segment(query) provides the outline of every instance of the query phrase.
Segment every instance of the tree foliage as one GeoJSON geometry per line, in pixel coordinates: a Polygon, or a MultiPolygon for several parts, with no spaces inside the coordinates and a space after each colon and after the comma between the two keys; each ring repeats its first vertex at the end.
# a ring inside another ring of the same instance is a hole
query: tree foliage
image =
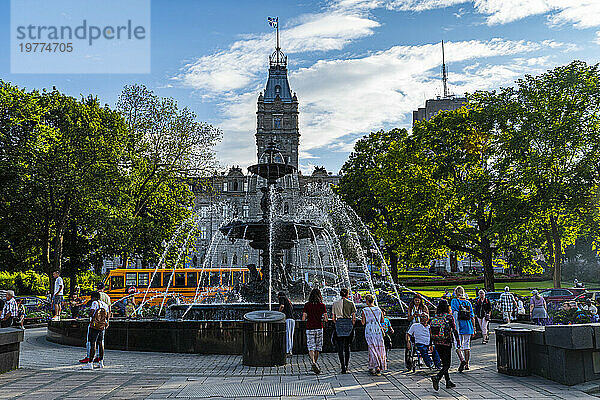
{"type": "Polygon", "coordinates": [[[101,105],[95,97],[76,99],[56,91],[27,92],[0,80],[0,179],[3,183],[0,187],[0,267],[5,270],[27,270],[33,268],[50,275],[53,270],[63,270],[70,277],[101,263],[106,255],[140,256],[148,263],[156,260],[161,244],[189,213],[193,205],[192,194],[185,180],[191,173],[201,173],[212,165],[213,146],[220,136],[220,131],[207,124],[195,121],[196,117],[189,109],[179,109],[173,100],[158,98],[144,87],[125,87],[117,111],[101,105]]]}
{"type": "Polygon", "coordinates": [[[545,254],[555,270],[555,285],[559,288],[561,259],[565,246],[575,243],[576,238],[598,231],[598,193],[600,170],[600,139],[598,109],[600,94],[598,66],[589,66],[581,62],[574,62],[536,77],[528,76],[518,81],[515,88],[505,88],[498,92],[478,92],[470,96],[468,104],[459,110],[441,112],[429,120],[415,124],[412,134],[398,130],[374,133],[359,141],[344,168],[338,191],[378,235],[393,245],[394,251],[404,265],[423,264],[447,251],[469,254],[481,260],[484,267],[485,287],[493,291],[493,257],[502,255],[521,271],[534,272],[540,268],[533,260],[538,253],[545,254]]]}

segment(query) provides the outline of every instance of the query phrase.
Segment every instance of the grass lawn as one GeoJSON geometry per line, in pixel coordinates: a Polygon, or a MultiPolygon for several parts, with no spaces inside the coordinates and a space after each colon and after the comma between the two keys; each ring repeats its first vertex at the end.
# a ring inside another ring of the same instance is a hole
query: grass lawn
{"type": "MultiPolygon", "coordinates": [[[[548,281],[514,282],[508,284],[512,292],[520,295],[529,296],[533,289],[544,289],[553,287],[553,282],[549,279],[548,281]]],[[[451,294],[456,285],[441,285],[437,286],[410,288],[426,296],[436,298],[440,297],[444,294],[444,290],[448,289],[451,294]]],[[[475,287],[483,288],[483,283],[473,284],[463,285],[470,298],[475,298],[475,287]]],[[[496,291],[503,291],[507,283],[496,283],[495,286],[496,291]]],[[[572,286],[572,282],[563,282],[561,286],[567,288],[572,286]]]]}

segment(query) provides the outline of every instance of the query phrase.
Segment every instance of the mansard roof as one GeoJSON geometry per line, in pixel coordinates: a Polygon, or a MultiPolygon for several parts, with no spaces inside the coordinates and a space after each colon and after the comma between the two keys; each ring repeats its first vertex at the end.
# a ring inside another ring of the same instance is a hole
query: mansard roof
{"type": "Polygon", "coordinates": [[[290,103],[297,100],[294,99],[287,79],[287,68],[283,65],[272,65],[269,69],[269,75],[264,93],[263,100],[266,103],[273,103],[278,96],[283,103],[290,103]]]}

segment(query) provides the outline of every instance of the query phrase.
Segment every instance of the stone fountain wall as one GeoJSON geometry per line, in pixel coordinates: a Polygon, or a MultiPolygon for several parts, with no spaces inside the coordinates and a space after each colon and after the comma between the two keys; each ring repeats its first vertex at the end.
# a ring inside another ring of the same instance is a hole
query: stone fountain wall
{"type": "MultiPolygon", "coordinates": [[[[141,351],[205,354],[232,354],[241,355],[243,348],[243,320],[225,321],[212,320],[198,321],[136,320],[115,320],[111,321],[110,325],[105,334],[105,344],[107,349],[141,351]]],[[[61,344],[85,347],[88,319],[66,319],[59,321],[49,321],[48,326],[47,340],[61,344]]],[[[404,348],[404,336],[408,327],[407,318],[390,318],[395,333],[392,338],[394,348],[404,348]]],[[[307,354],[305,328],[305,322],[296,320],[296,324],[293,353],[298,354],[307,354]]],[[[359,323],[355,330],[356,334],[352,347],[352,351],[366,351],[367,347],[364,337],[364,327],[359,323]]],[[[324,333],[324,352],[332,352],[336,351],[330,339],[333,333],[333,323],[329,321],[324,333]]]]}

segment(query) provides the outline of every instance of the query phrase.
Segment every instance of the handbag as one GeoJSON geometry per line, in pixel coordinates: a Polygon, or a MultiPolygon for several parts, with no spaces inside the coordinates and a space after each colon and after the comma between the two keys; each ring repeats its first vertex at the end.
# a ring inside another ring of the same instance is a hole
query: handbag
{"type": "Polygon", "coordinates": [[[351,335],[353,327],[352,320],[353,319],[347,318],[337,318],[335,324],[335,331],[338,337],[346,337],[351,335]]]}

